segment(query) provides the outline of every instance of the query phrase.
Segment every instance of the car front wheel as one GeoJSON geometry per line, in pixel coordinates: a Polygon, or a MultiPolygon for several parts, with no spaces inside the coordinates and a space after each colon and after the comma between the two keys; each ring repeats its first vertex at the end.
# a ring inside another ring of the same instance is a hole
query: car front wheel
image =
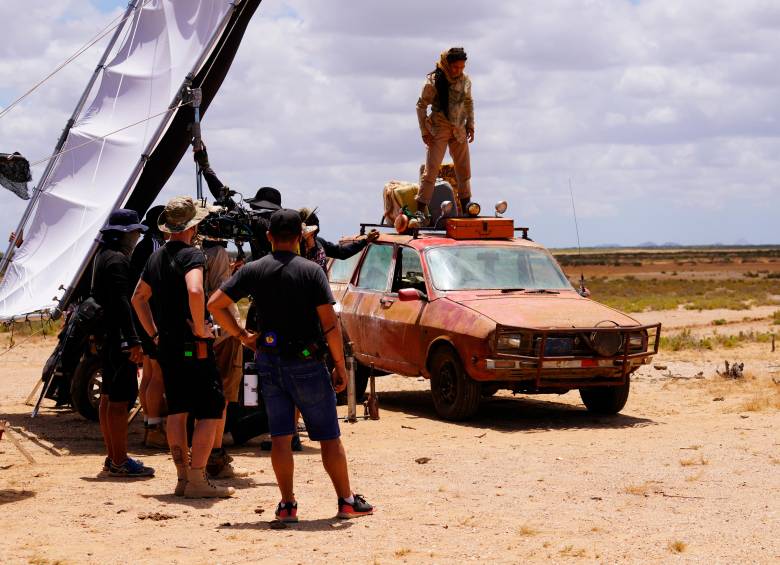
{"type": "Polygon", "coordinates": [[[466,372],[458,355],[454,350],[448,347],[441,347],[433,353],[430,361],[431,385],[432,400],[437,413],[444,419],[456,421],[467,419],[474,415],[478,410],[482,391],[480,384],[471,379],[466,372]]]}
{"type": "Polygon", "coordinates": [[[625,405],[628,399],[630,388],[630,376],[626,376],[626,381],[624,385],[603,387],[583,388],[579,390],[582,401],[590,412],[605,415],[614,415],[621,411],[625,405]]]}

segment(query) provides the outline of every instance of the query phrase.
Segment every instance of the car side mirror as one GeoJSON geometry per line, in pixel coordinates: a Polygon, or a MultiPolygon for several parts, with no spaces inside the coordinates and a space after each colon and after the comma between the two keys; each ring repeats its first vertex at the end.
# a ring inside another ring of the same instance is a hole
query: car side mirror
{"type": "Polygon", "coordinates": [[[414,301],[427,301],[428,299],[427,295],[417,289],[413,288],[402,288],[398,292],[399,301],[403,302],[414,301]]]}

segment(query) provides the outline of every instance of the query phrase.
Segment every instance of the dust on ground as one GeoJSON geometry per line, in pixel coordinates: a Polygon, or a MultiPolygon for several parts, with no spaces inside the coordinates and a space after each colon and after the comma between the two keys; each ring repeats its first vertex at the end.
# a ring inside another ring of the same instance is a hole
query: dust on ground
{"type": "Polygon", "coordinates": [[[504,392],[486,401],[473,421],[452,424],[436,419],[426,382],[414,378],[384,377],[378,381],[382,419],[342,425],[355,489],[377,506],[376,515],[344,523],[335,519],[336,501],[320,463],[317,445],[304,439],[304,451],[295,455],[301,524],[277,531],[268,527],[278,498],[268,454],[259,450],[257,440],[232,450],[238,463],[252,472],[251,477],[231,482],[239,490],[233,499],[221,501],[184,500],[172,496],[176,473],[167,454],[140,448],[142,423],[135,421],[130,432],[131,451],[157,470],[157,476],[147,480],[97,479],[104,455],[97,425],[49,405],[32,421],[24,402],[54,341],[33,338],[0,358],[0,419],[8,419],[38,463],[31,466],[5,437],[0,443],[0,506],[4,518],[0,546],[0,563],[107,563],[324,563],[339,559],[359,563],[415,563],[652,562],[775,563],[780,559],[780,434],[780,353],[770,353],[768,344],[752,344],[726,351],[664,353],[635,375],[627,408],[617,417],[596,417],[585,412],[575,391],[559,396],[515,396],[504,392]],[[740,381],[725,380],[716,374],[724,359],[744,361],[746,378],[740,381]]]}

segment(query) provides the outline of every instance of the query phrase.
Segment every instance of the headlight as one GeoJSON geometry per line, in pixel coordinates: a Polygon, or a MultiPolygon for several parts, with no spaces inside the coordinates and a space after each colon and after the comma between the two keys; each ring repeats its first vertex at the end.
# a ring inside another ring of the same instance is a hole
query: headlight
{"type": "Polygon", "coordinates": [[[592,332],[589,340],[591,348],[598,354],[604,357],[611,357],[617,354],[620,350],[623,343],[623,339],[620,333],[616,332],[592,332]]]}
{"type": "Polygon", "coordinates": [[[522,335],[518,334],[508,334],[499,337],[497,341],[497,350],[519,350],[522,345],[522,335]]]}
{"type": "Polygon", "coordinates": [[[647,335],[645,331],[641,333],[636,333],[630,334],[628,341],[628,345],[629,351],[644,351],[647,347],[647,335]]]}

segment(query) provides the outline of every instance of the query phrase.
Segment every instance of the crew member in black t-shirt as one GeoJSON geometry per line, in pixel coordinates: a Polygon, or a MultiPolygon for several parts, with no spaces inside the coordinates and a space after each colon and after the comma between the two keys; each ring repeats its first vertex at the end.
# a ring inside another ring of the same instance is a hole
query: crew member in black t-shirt
{"type": "Polygon", "coordinates": [[[129,477],[153,476],[154,470],[127,456],[128,403],[134,403],[138,393],[137,366],[142,360],[142,351],[134,323],[130,301],[133,289],[133,284],[130,265],[130,255],[140,235],[147,228],[139,222],[137,211],[120,209],[111,213],[107,223],[101,230],[100,246],[95,260],[92,296],[103,309],[103,328],[105,333],[100,349],[103,368],[103,376],[99,414],[100,425],[108,453],[102,472],[112,476],[129,477]]]}
{"type": "Polygon", "coordinates": [[[167,429],[168,441],[177,472],[176,495],[196,498],[233,496],[233,487],[219,487],[209,481],[205,469],[224,406],[222,383],[216,367],[213,350],[213,334],[206,318],[204,279],[205,258],[202,252],[191,245],[198,224],[210,211],[195,204],[191,197],[176,197],[169,201],[157,222],[161,230],[170,234],[170,240],[149,258],[133,297],[133,304],[144,329],[158,345],[158,357],[162,370],[168,408],[167,429]],[[188,414],[192,414],[196,421],[192,441],[191,459],[188,454],[187,422],[188,414]],[[154,311],[149,305],[154,296],[154,311]]]}
{"type": "Polygon", "coordinates": [[[350,518],[371,514],[374,508],[351,490],[346,456],[340,437],[335,392],[346,388],[346,374],[342,337],[331,291],[323,270],[315,263],[297,255],[303,230],[300,214],[296,210],[283,209],[270,216],[269,237],[274,252],[244,266],[211,297],[208,306],[216,321],[230,334],[241,339],[246,346],[258,345],[256,363],[272,439],[272,463],[282,498],[276,510],[277,520],[288,522],[297,522],[297,504],[293,491],[293,459],[291,440],[295,432],[294,411],[296,406],[300,409],[311,440],[320,441],[323,464],[332,481],[338,497],[338,517],[350,518]],[[230,312],[230,305],[249,295],[253,298],[258,314],[257,335],[240,327],[230,312]],[[335,366],[332,376],[328,371],[323,358],[328,349],[335,366]]]}
{"type": "MultiPolygon", "coordinates": [[[[148,448],[168,449],[163,417],[164,409],[164,389],[161,369],[157,360],[157,353],[155,345],[144,331],[139,331],[142,349],[144,353],[142,377],[139,389],[139,401],[143,410],[144,426],[143,445],[148,448]]],[[[165,243],[165,239],[157,224],[160,215],[164,209],[164,205],[157,205],[148,210],[142,222],[148,229],[139,243],[135,246],[130,259],[130,266],[133,279],[132,288],[135,288],[149,257],[165,243]]],[[[141,330],[140,324],[135,316],[137,329],[141,330]]]]}

